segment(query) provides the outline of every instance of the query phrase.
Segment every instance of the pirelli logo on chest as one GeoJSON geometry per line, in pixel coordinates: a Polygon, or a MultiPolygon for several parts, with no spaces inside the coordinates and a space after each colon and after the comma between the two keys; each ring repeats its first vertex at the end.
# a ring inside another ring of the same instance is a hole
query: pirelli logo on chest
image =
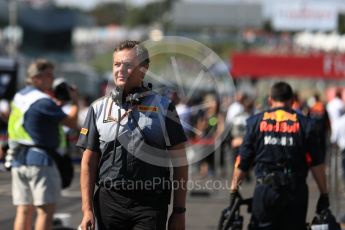
{"type": "Polygon", "coordinates": [[[143,112],[158,112],[158,107],[156,106],[148,106],[140,105],[137,107],[138,111],[143,112]]]}
{"type": "Polygon", "coordinates": [[[80,134],[85,135],[87,135],[88,131],[88,129],[84,128],[82,128],[80,132],[80,134]]]}

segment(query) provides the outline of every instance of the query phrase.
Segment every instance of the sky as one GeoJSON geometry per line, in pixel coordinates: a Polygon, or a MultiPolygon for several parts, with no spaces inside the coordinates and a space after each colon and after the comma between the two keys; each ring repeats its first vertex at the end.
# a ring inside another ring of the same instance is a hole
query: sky
{"type": "Polygon", "coordinates": [[[134,5],[141,6],[151,2],[162,1],[160,0],[54,0],[57,5],[64,6],[69,6],[78,7],[84,9],[90,9],[96,6],[97,4],[105,2],[125,2],[130,3],[134,5]]]}

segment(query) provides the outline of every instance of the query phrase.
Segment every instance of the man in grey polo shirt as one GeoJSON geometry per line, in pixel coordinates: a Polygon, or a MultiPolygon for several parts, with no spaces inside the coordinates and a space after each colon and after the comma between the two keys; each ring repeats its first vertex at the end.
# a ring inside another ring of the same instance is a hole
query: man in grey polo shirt
{"type": "Polygon", "coordinates": [[[95,217],[96,215],[98,229],[121,229],[125,230],[136,229],[146,230],[155,229],[166,229],[166,224],[171,191],[173,192],[173,211],[169,219],[169,229],[185,229],[185,214],[186,186],[188,171],[185,149],[186,138],[174,105],[170,100],[155,93],[143,85],[143,80],[149,65],[149,58],[147,49],[137,41],[124,41],[116,47],[113,56],[113,76],[116,87],[111,94],[99,99],[91,105],[80,135],[77,145],[85,149],[81,165],[81,186],[83,219],[81,225],[82,229],[94,229],[96,224],[95,217]],[[170,163],[172,163],[174,184],[173,189],[170,179],[170,163]],[[95,196],[93,189],[97,185],[95,196]]]}

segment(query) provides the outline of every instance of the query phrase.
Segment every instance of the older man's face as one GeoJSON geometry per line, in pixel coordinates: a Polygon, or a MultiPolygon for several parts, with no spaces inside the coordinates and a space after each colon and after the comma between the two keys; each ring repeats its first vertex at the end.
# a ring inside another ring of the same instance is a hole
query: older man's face
{"type": "Polygon", "coordinates": [[[143,66],[139,66],[139,60],[136,54],[135,49],[125,49],[120,51],[114,52],[113,57],[113,76],[115,84],[119,87],[124,89],[124,92],[128,93],[133,89],[142,85],[142,82],[145,75],[146,70],[143,66]]]}

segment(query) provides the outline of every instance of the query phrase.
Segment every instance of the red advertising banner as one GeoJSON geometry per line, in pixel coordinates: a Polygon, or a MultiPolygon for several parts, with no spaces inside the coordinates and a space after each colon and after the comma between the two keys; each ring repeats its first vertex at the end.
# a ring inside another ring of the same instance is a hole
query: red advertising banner
{"type": "Polygon", "coordinates": [[[345,79],[345,55],[318,54],[316,55],[301,55],[293,54],[285,55],[269,54],[247,53],[235,53],[231,59],[232,66],[231,69],[232,77],[237,78],[245,77],[258,78],[287,77],[305,78],[334,79],[345,79]]]}

